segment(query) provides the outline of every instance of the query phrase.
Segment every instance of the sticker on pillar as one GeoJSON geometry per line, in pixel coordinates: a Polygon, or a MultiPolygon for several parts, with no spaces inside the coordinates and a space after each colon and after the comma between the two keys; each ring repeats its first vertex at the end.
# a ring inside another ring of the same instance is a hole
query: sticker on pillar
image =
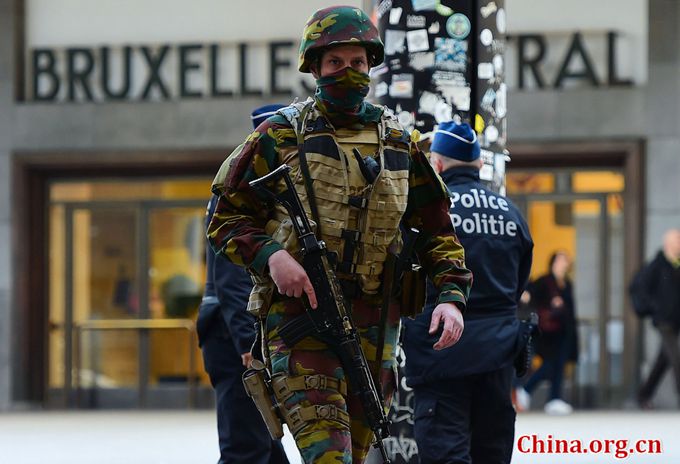
{"type": "Polygon", "coordinates": [[[498,8],[495,2],[491,0],[487,5],[483,6],[480,8],[480,12],[483,18],[487,18],[498,10],[498,8]]]}
{"type": "Polygon", "coordinates": [[[486,141],[492,144],[498,141],[499,136],[499,132],[497,128],[492,125],[488,125],[484,132],[484,137],[486,141]]]}
{"type": "Polygon", "coordinates": [[[495,114],[494,104],[496,97],[496,92],[492,88],[486,89],[486,91],[481,100],[480,107],[482,109],[488,113],[495,114]]]}
{"type": "Polygon", "coordinates": [[[426,90],[421,93],[418,104],[418,113],[434,115],[435,108],[438,101],[440,101],[440,96],[426,90]]]}
{"type": "Polygon", "coordinates": [[[495,55],[492,61],[494,69],[494,74],[497,76],[502,76],[504,71],[504,60],[502,55],[495,55]]]}
{"type": "Polygon", "coordinates": [[[480,157],[483,161],[483,164],[480,170],[479,177],[480,175],[480,180],[491,181],[493,180],[494,167],[493,166],[493,152],[486,150],[481,150],[480,157]]]}
{"type": "Polygon", "coordinates": [[[421,52],[417,53],[411,54],[409,56],[410,61],[409,62],[410,67],[417,71],[423,71],[433,67],[435,63],[435,54],[432,52],[421,52]]]}
{"type": "Polygon", "coordinates": [[[505,9],[501,8],[500,8],[497,13],[496,18],[496,22],[498,33],[503,34],[507,33],[506,32],[506,28],[507,24],[506,19],[506,14],[505,9]]]}
{"type": "Polygon", "coordinates": [[[428,33],[434,35],[438,34],[440,30],[440,24],[437,20],[436,22],[433,22],[428,29],[428,33]]]}
{"type": "Polygon", "coordinates": [[[447,104],[444,100],[438,100],[434,108],[434,117],[436,122],[440,123],[452,120],[453,115],[453,111],[451,105],[447,104]]]}
{"type": "Polygon", "coordinates": [[[388,84],[384,81],[379,83],[374,86],[374,97],[377,98],[383,97],[383,96],[387,95],[388,91],[388,84]]]}
{"type": "Polygon", "coordinates": [[[410,112],[402,110],[396,113],[397,119],[400,125],[401,125],[411,131],[415,123],[415,115],[410,112]]]}
{"type": "Polygon", "coordinates": [[[407,15],[406,22],[406,27],[410,29],[421,29],[426,27],[426,17],[422,15],[407,15]]]}
{"type": "Polygon", "coordinates": [[[468,42],[447,38],[437,37],[434,42],[435,48],[435,65],[437,69],[442,69],[452,71],[465,72],[467,68],[468,56],[467,57],[468,46],[468,42]]]}
{"type": "Polygon", "coordinates": [[[370,69],[369,74],[370,77],[373,78],[377,77],[386,73],[390,70],[386,63],[381,63],[381,64],[375,67],[370,69]]]}
{"type": "Polygon", "coordinates": [[[432,83],[436,86],[448,86],[469,87],[469,84],[464,73],[447,71],[440,70],[436,70],[432,75],[432,83]]]}
{"type": "Polygon", "coordinates": [[[475,130],[478,134],[483,132],[485,128],[485,124],[484,120],[481,115],[477,114],[475,116],[475,130]]]}
{"type": "Polygon", "coordinates": [[[429,50],[429,40],[428,35],[426,29],[420,29],[406,32],[406,39],[408,51],[412,53],[417,52],[429,50]]]}
{"type": "Polygon", "coordinates": [[[506,47],[506,41],[502,38],[498,38],[493,40],[490,47],[485,50],[492,55],[501,55],[505,53],[506,47]]]}
{"type": "Polygon", "coordinates": [[[451,8],[447,6],[442,4],[441,1],[438,1],[436,6],[435,9],[438,14],[445,17],[451,16],[454,12],[455,11],[451,8]]]}
{"type": "Polygon", "coordinates": [[[484,149],[480,150],[480,157],[482,160],[484,164],[493,165],[494,161],[494,154],[493,152],[488,150],[484,149]]]}
{"type": "Polygon", "coordinates": [[[493,167],[492,165],[484,164],[480,170],[480,180],[491,181],[493,180],[493,167]]]}
{"type": "Polygon", "coordinates": [[[470,107],[471,88],[464,83],[464,77],[456,80],[440,80],[435,82],[436,88],[448,103],[454,106],[459,111],[469,111],[470,107]]]}
{"type": "Polygon", "coordinates": [[[377,7],[375,11],[376,11],[377,20],[378,19],[382,18],[383,15],[392,8],[393,4],[393,0],[383,0],[377,7]]]}
{"type": "Polygon", "coordinates": [[[389,88],[389,95],[394,98],[413,98],[413,90],[414,76],[411,74],[394,74],[392,77],[392,82],[389,88]]]}
{"type": "Polygon", "coordinates": [[[404,42],[406,37],[406,32],[401,30],[397,30],[387,29],[385,32],[385,55],[387,56],[404,53],[405,51],[405,46],[404,42]]]}
{"type": "Polygon", "coordinates": [[[498,187],[498,191],[501,196],[506,196],[504,176],[505,177],[506,158],[506,154],[494,153],[494,184],[498,187]]]}
{"type": "Polygon", "coordinates": [[[394,71],[401,70],[402,68],[401,60],[398,58],[394,58],[389,61],[388,66],[389,70],[394,71]]]}
{"type": "Polygon", "coordinates": [[[452,105],[459,111],[470,111],[470,101],[471,89],[468,87],[448,87],[450,88],[444,89],[443,94],[452,105]]]}
{"type": "Polygon", "coordinates": [[[469,34],[471,30],[471,24],[469,18],[463,14],[459,13],[455,13],[447,20],[446,27],[447,32],[449,36],[455,39],[462,40],[466,38],[469,34]]]}
{"type": "Polygon", "coordinates": [[[403,8],[398,7],[400,8],[394,8],[390,11],[389,20],[389,24],[393,25],[397,25],[399,23],[403,9],[403,8]]]}
{"type": "Polygon", "coordinates": [[[494,67],[492,63],[484,62],[478,64],[477,74],[478,80],[488,80],[493,79],[494,75],[494,67]]]}
{"type": "Polygon", "coordinates": [[[413,11],[431,11],[435,10],[438,0],[412,0],[413,11]]]}
{"type": "Polygon", "coordinates": [[[496,116],[499,118],[504,118],[507,113],[507,86],[505,83],[501,83],[497,91],[496,98],[496,116]]]}
{"type": "Polygon", "coordinates": [[[506,155],[502,153],[496,153],[494,157],[493,163],[494,169],[496,172],[504,176],[505,174],[505,157],[506,155]]]}
{"type": "Polygon", "coordinates": [[[491,45],[493,42],[493,34],[491,30],[487,28],[488,29],[483,29],[480,34],[480,41],[483,45],[487,47],[491,45]]]}
{"type": "Polygon", "coordinates": [[[505,175],[506,159],[506,155],[504,154],[500,154],[496,153],[494,157],[494,166],[495,172],[503,176],[505,175]]]}

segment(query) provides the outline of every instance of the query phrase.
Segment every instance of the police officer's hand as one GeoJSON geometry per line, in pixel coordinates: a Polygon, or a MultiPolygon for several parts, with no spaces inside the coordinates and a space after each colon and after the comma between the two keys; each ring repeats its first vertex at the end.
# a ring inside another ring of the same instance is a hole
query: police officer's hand
{"type": "Polygon", "coordinates": [[[529,304],[531,301],[531,294],[527,291],[523,291],[522,295],[521,293],[520,302],[523,304],[529,304]]]}
{"type": "Polygon", "coordinates": [[[249,368],[253,360],[253,357],[251,352],[247,352],[241,354],[242,363],[245,368],[249,368]]]}
{"type": "Polygon", "coordinates": [[[305,293],[312,308],[317,308],[317,301],[314,290],[310,280],[305,270],[286,250],[279,250],[270,256],[268,262],[271,277],[276,285],[279,293],[286,296],[299,298],[305,293]]]}
{"type": "Polygon", "coordinates": [[[436,333],[440,325],[443,324],[442,334],[437,342],[432,346],[436,350],[441,350],[457,343],[461,336],[464,328],[464,321],[461,311],[452,303],[442,303],[436,306],[432,314],[432,318],[429,330],[430,335],[436,333]]]}

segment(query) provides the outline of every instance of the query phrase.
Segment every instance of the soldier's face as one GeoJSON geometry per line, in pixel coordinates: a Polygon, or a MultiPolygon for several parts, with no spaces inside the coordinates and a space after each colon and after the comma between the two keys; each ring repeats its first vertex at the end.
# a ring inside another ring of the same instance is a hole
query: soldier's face
{"type": "Polygon", "coordinates": [[[319,71],[320,77],[324,77],[345,68],[350,67],[359,72],[368,73],[369,67],[366,50],[364,47],[353,45],[344,45],[332,48],[324,52],[321,58],[319,71]]]}

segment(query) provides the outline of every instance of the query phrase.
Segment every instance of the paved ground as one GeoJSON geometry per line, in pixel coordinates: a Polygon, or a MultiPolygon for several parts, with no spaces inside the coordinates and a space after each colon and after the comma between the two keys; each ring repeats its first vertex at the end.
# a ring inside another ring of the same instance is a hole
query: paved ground
{"type": "MultiPolygon", "coordinates": [[[[0,414],[0,464],[158,464],[214,464],[216,460],[216,434],[213,414],[209,411],[189,412],[56,412],[0,414]]],[[[516,438],[527,436],[522,443],[526,447],[530,446],[534,435],[544,440],[550,435],[555,439],[569,440],[570,447],[575,445],[573,440],[582,440],[586,447],[592,440],[630,440],[622,449],[629,450],[634,439],[660,439],[663,454],[647,455],[636,454],[618,459],[612,454],[592,454],[570,455],[521,453],[515,448],[513,464],[578,464],[632,463],[637,464],[680,464],[680,413],[601,412],[597,413],[578,413],[565,417],[552,417],[537,413],[522,414],[518,417],[516,438]]],[[[612,451],[616,450],[616,444],[612,443],[612,451]]]]}

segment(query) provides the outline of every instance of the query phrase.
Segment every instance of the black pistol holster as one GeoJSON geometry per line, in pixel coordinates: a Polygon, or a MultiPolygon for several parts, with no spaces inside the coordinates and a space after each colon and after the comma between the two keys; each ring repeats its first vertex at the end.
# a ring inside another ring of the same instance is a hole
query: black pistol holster
{"type": "Polygon", "coordinates": [[[538,315],[534,312],[532,312],[527,320],[521,320],[520,339],[520,348],[514,360],[514,366],[517,377],[524,377],[530,369],[534,353],[534,340],[538,332],[538,315]]]}

